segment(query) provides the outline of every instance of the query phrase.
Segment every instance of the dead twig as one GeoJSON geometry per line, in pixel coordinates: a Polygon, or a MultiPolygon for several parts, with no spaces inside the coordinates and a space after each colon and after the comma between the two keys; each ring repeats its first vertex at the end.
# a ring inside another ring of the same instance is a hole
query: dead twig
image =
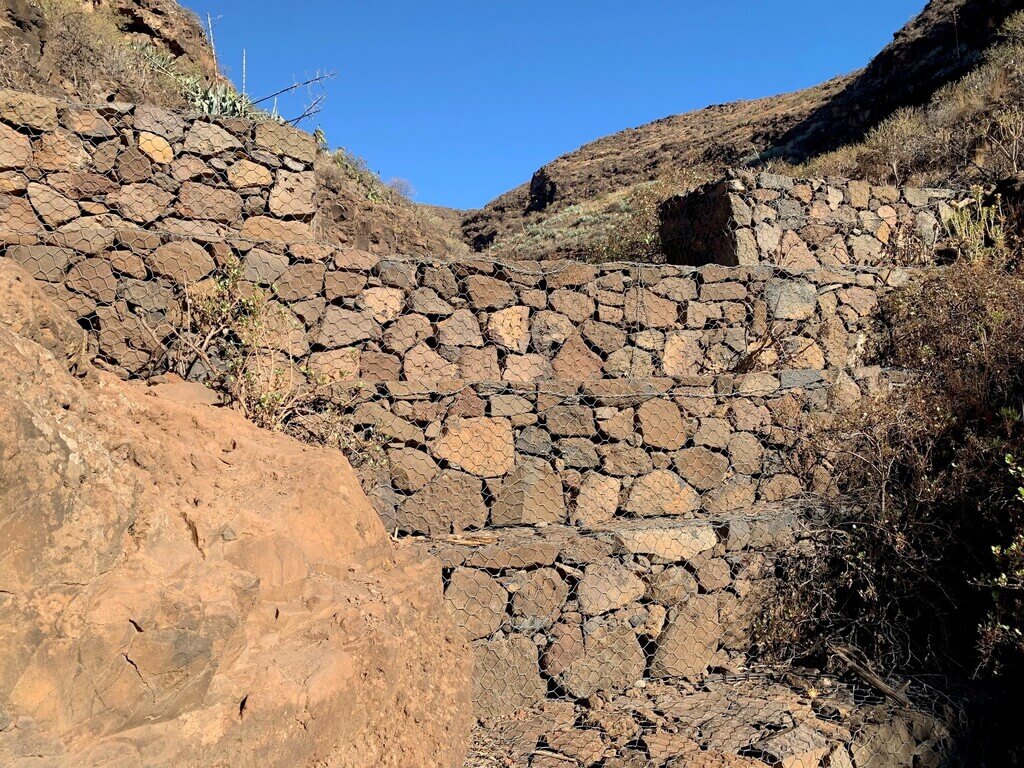
{"type": "Polygon", "coordinates": [[[883,680],[880,676],[871,669],[868,661],[854,649],[849,647],[835,644],[829,644],[829,650],[852,671],[877,690],[905,708],[910,709],[914,707],[904,692],[906,685],[902,690],[894,688],[883,680]]]}

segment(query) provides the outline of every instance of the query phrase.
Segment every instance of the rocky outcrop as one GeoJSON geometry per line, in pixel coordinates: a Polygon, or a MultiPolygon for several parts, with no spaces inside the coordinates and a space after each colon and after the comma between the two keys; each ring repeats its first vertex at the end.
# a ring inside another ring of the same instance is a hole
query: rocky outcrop
{"type": "MultiPolygon", "coordinates": [[[[214,53],[195,14],[173,0],[57,0],[44,4],[26,0],[1,0],[0,5],[0,40],[7,55],[0,56],[0,81],[42,93],[67,96],[88,101],[134,100],[144,96],[138,72],[130,72],[131,46],[145,46],[167,57],[180,72],[213,81],[220,77],[214,53]],[[126,69],[117,67],[118,57],[124,60],[126,69]],[[95,60],[89,60],[98,50],[104,49],[95,60]]],[[[157,92],[150,91],[150,99],[162,98],[157,92]]],[[[174,100],[168,106],[178,105],[174,100]]]]}
{"type": "Polygon", "coordinates": [[[342,455],[258,430],[234,412],[211,409],[204,389],[186,383],[129,384],[89,368],[77,379],[67,369],[79,356],[81,332],[50,305],[25,273],[5,261],[0,266],[0,615],[0,763],[6,766],[368,766],[458,766],[465,748],[470,717],[468,652],[442,611],[440,578],[435,567],[391,543],[342,455]]]}

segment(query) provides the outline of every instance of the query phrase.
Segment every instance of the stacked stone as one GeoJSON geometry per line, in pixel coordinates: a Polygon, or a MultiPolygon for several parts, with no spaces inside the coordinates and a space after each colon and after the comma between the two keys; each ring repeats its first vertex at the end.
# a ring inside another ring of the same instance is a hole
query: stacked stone
{"type": "Polygon", "coordinates": [[[477,702],[483,716],[495,717],[532,707],[545,697],[550,681],[572,699],[584,699],[600,691],[622,693],[649,679],[704,676],[709,668],[742,669],[750,627],[770,577],[776,552],[790,549],[804,536],[799,505],[764,505],[756,517],[620,518],[587,526],[556,525],[487,531],[471,536],[434,536],[425,548],[445,566],[447,603],[479,648],[477,702]]]}
{"type": "Polygon", "coordinates": [[[942,765],[949,734],[938,718],[869,700],[861,692],[831,677],[793,670],[784,682],[757,675],[705,679],[698,687],[681,686],[671,681],[654,680],[621,694],[609,694],[581,702],[554,700],[479,730],[484,747],[469,757],[466,768],[490,765],[562,768],[569,766],[620,768],[762,768],[779,765],[788,768],[937,768],[942,765]]]}
{"type": "Polygon", "coordinates": [[[669,263],[695,265],[707,264],[740,265],[772,264],[794,270],[891,265],[920,266],[921,256],[941,250],[956,193],[945,189],[900,188],[844,179],[803,180],[777,174],[740,172],[687,195],[670,198],[660,207],[661,237],[669,263]]]}
{"type": "MultiPolygon", "coordinates": [[[[910,277],[892,261],[903,235],[934,236],[948,193],[740,174],[682,206],[701,215],[675,230],[689,238],[683,266],[425,260],[328,246],[318,241],[313,137],[278,124],[182,116],[148,107],[112,104],[94,110],[0,90],[0,254],[22,263],[90,330],[99,357],[128,377],[164,370],[196,346],[189,318],[196,300],[230,279],[267,294],[271,328],[262,342],[281,365],[331,383],[347,427],[381,453],[362,469],[366,488],[386,523],[442,562],[446,601],[477,649],[477,701],[482,718],[519,717],[525,708],[567,719],[562,729],[541,729],[546,755],[527,750],[518,765],[547,765],[546,758],[595,765],[616,750],[627,756],[601,765],[662,765],[669,755],[719,752],[735,766],[756,753],[781,765],[847,764],[859,737],[823,726],[824,716],[755,696],[766,726],[693,724],[694,698],[713,674],[745,669],[751,629],[762,603],[777,587],[776,564],[814,553],[813,506],[804,497],[832,487],[827,467],[796,465],[794,448],[800,436],[876,387],[876,372],[859,368],[880,294],[910,277]],[[675,719],[654,713],[674,696],[675,719]],[[621,719],[607,708],[614,701],[629,709],[621,719]]],[[[931,737],[921,728],[899,743],[901,766],[931,737]]],[[[207,354],[185,366],[186,375],[202,381],[219,362],[207,354]]]]}
{"type": "Polygon", "coordinates": [[[386,461],[372,469],[367,485],[372,499],[388,527],[407,534],[439,534],[517,525],[569,524],[587,526],[619,519],[665,516],[684,518],[739,513],[757,504],[789,500],[831,484],[827,469],[798,467],[791,453],[801,436],[836,410],[878,386],[870,375],[856,380],[841,372],[798,370],[756,374],[694,377],[688,379],[600,380],[573,384],[554,382],[509,387],[493,383],[442,382],[418,385],[398,381],[362,388],[348,405],[347,420],[355,429],[370,431],[385,447],[386,461]]]}

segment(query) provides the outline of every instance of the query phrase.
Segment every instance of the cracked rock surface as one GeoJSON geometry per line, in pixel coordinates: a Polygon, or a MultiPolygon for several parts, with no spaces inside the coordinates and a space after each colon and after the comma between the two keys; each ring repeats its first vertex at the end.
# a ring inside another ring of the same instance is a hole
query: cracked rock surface
{"type": "Polygon", "coordinates": [[[390,541],[343,456],[259,430],[231,411],[212,408],[201,387],[182,383],[146,387],[79,365],[81,329],[53,308],[21,269],[0,261],[0,621],[0,764],[7,766],[337,766],[457,766],[465,753],[471,719],[468,651],[443,612],[438,570],[390,541]]]}

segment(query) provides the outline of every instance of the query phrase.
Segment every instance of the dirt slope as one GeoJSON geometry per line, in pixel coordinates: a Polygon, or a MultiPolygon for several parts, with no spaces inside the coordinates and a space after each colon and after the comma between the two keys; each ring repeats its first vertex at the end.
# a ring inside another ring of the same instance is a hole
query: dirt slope
{"type": "Polygon", "coordinates": [[[0,259],[0,615],[0,765],[40,768],[190,766],[445,767],[460,766],[469,730],[468,652],[443,614],[438,570],[392,545],[342,455],[259,430],[236,414],[195,402],[203,392],[183,384],[146,388],[86,368],[78,379],[67,368],[80,363],[81,331],[47,302],[23,272],[0,259]]]}
{"type": "Polygon", "coordinates": [[[803,91],[751,101],[722,105],[668,118],[602,138],[554,160],[536,172],[532,180],[495,199],[481,210],[469,212],[463,220],[463,235],[473,248],[512,256],[519,250],[540,257],[557,250],[566,255],[583,255],[606,230],[618,223],[623,193],[641,183],[660,180],[679,192],[718,175],[728,166],[774,156],[801,159],[855,139],[900,106],[923,103],[937,88],[966,72],[993,41],[998,26],[1012,11],[1024,8],[1024,0],[932,0],[864,70],[803,91]]]}

